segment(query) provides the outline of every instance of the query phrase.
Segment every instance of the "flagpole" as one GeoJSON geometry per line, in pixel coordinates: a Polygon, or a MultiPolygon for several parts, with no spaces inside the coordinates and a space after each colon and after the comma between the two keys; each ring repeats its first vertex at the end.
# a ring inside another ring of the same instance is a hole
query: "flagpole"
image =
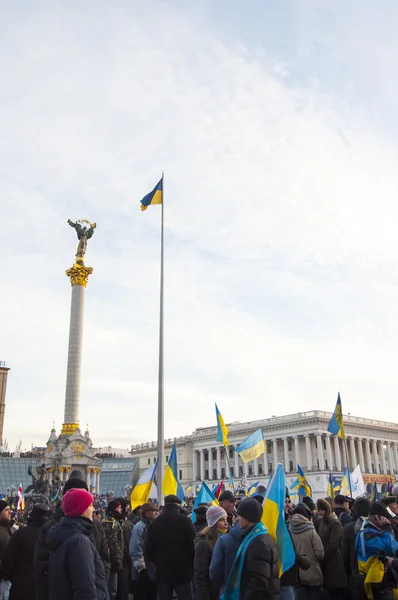
{"type": "Polygon", "coordinates": [[[157,480],[158,504],[163,504],[163,493],[162,489],[164,469],[164,359],[164,337],[163,333],[164,319],[164,195],[164,171],[162,171],[162,193],[161,216],[161,260],[160,283],[160,310],[159,333],[159,363],[158,386],[158,436],[157,443],[158,457],[157,480]]]}
{"type": "Polygon", "coordinates": [[[344,437],[344,444],[345,448],[346,460],[348,475],[349,485],[350,493],[350,497],[352,497],[352,490],[351,477],[349,463],[348,450],[348,446],[346,437],[344,437]]]}
{"type": "Polygon", "coordinates": [[[231,470],[230,464],[229,457],[228,447],[224,445],[226,460],[226,461],[228,468],[229,474],[229,478],[232,484],[232,488],[234,495],[235,493],[235,489],[232,475],[231,470]]]}

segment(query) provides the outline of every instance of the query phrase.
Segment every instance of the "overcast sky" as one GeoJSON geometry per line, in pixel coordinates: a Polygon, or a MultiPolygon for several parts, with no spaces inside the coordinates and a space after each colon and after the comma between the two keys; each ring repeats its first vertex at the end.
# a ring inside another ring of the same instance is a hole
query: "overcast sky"
{"type": "Polygon", "coordinates": [[[54,420],[59,432],[63,419],[71,287],[64,271],[72,265],[78,239],[66,219],[87,218],[99,225],[88,247],[85,263],[94,267],[86,292],[80,422],[89,425],[94,444],[122,446],[156,439],[159,307],[160,206],[140,211],[140,199],[152,189],[165,169],[165,437],[190,434],[196,427],[215,424],[214,400],[227,422],[250,420],[314,409],[333,410],[339,389],[345,413],[393,421],[398,421],[398,162],[397,5],[396,1],[343,0],[264,0],[139,1],[31,2],[20,0],[3,6],[0,42],[0,358],[10,366],[4,434],[12,449],[20,438],[25,446],[45,444],[54,420]]]}

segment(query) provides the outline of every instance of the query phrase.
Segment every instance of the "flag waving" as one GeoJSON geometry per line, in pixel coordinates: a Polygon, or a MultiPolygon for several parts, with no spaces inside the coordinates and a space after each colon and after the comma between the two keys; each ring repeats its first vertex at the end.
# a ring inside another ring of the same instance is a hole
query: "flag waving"
{"type": "Polygon", "coordinates": [[[336,435],[341,439],[345,440],[345,432],[343,419],[342,406],[340,395],[338,392],[338,398],[336,404],[335,410],[331,419],[328,426],[328,431],[334,435],[336,435]]]}
{"type": "Polygon", "coordinates": [[[173,448],[169,458],[169,461],[164,474],[163,485],[163,492],[164,496],[175,495],[182,500],[184,499],[184,493],[182,488],[178,480],[177,453],[176,442],[174,442],[173,448]]]}
{"type": "Polygon", "coordinates": [[[260,456],[266,449],[266,445],[263,436],[262,428],[255,432],[246,438],[239,446],[235,448],[235,451],[238,452],[241,457],[243,462],[246,463],[251,461],[260,456]]]}
{"type": "Polygon", "coordinates": [[[159,205],[163,203],[163,177],[151,192],[144,197],[141,201],[141,210],[145,210],[151,205],[159,205]]]}
{"type": "Polygon", "coordinates": [[[156,464],[147,468],[141,475],[136,485],[132,491],[130,498],[131,510],[134,510],[136,507],[148,502],[153,482],[156,474],[158,462],[156,464]]]}
{"type": "Polygon", "coordinates": [[[18,497],[17,510],[22,510],[22,512],[25,508],[24,494],[23,493],[22,483],[20,483],[20,485],[18,489],[18,497]]]}
{"type": "Polygon", "coordinates": [[[225,447],[229,446],[228,435],[228,430],[226,426],[223,418],[217,406],[217,404],[215,404],[217,424],[217,436],[216,440],[217,442],[221,442],[225,447]]]}

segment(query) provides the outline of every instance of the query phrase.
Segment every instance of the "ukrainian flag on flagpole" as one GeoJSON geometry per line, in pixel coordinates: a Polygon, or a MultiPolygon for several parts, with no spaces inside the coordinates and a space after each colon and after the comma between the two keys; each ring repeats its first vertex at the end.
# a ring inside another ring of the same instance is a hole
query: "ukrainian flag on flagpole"
{"type": "Polygon", "coordinates": [[[150,493],[155,476],[157,468],[158,463],[156,461],[156,464],[147,468],[141,475],[136,485],[132,490],[130,498],[131,510],[133,510],[137,507],[147,502],[150,496],[150,493]]]}
{"type": "Polygon", "coordinates": [[[145,210],[151,205],[159,205],[163,203],[163,177],[151,192],[144,197],[141,201],[141,210],[145,210]]]}
{"type": "Polygon", "coordinates": [[[350,478],[351,476],[348,467],[347,467],[344,472],[343,477],[341,481],[341,486],[340,493],[345,496],[350,496],[351,492],[350,478]]]}
{"type": "Polygon", "coordinates": [[[312,494],[312,490],[304,474],[300,465],[297,465],[298,473],[299,493],[300,493],[304,496],[309,496],[310,498],[312,494]]]}
{"type": "MultiPolygon", "coordinates": [[[[219,503],[217,499],[216,499],[214,495],[208,487],[203,481],[200,489],[195,500],[194,507],[192,508],[194,509],[201,504],[209,504],[218,505],[219,503]]],[[[196,520],[196,514],[193,510],[191,514],[191,519],[194,524],[196,520]]]]}
{"type": "Polygon", "coordinates": [[[247,491],[246,496],[251,496],[255,494],[258,486],[259,486],[260,482],[258,481],[252,484],[251,484],[247,491]]]}
{"type": "Polygon", "coordinates": [[[336,404],[335,410],[331,419],[328,426],[328,431],[334,435],[336,435],[345,441],[345,434],[343,418],[341,398],[340,397],[340,393],[338,393],[338,398],[336,404]]]}
{"type": "Polygon", "coordinates": [[[246,438],[239,446],[235,448],[235,451],[238,452],[241,457],[243,462],[246,463],[251,461],[259,457],[266,449],[266,445],[263,436],[262,428],[255,432],[246,438]]]}
{"type": "Polygon", "coordinates": [[[285,522],[284,514],[284,510],[286,490],[286,483],[285,476],[282,465],[278,464],[277,468],[267,490],[263,506],[263,510],[262,521],[267,528],[269,533],[279,548],[280,560],[280,576],[295,564],[295,553],[292,541],[285,522]]]}
{"type": "Polygon", "coordinates": [[[172,494],[178,496],[182,501],[184,498],[184,493],[178,479],[177,454],[176,443],[175,441],[170,456],[169,461],[164,474],[162,490],[165,497],[172,494]]]}
{"type": "Polygon", "coordinates": [[[217,442],[221,442],[225,447],[229,446],[228,435],[228,430],[226,426],[223,418],[217,406],[217,404],[215,404],[217,424],[217,436],[216,440],[217,442]]]}
{"type": "Polygon", "coordinates": [[[333,499],[334,497],[334,490],[333,485],[332,474],[330,471],[329,476],[327,490],[327,496],[333,499]]]}

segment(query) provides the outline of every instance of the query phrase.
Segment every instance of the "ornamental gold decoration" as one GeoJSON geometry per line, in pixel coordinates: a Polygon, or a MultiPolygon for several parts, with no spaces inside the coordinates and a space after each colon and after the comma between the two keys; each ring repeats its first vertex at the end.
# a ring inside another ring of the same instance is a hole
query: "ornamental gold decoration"
{"type": "Polygon", "coordinates": [[[76,453],[83,453],[85,449],[85,445],[80,442],[73,442],[71,446],[72,451],[76,453]]]}
{"type": "Polygon", "coordinates": [[[77,423],[64,423],[62,427],[61,434],[62,435],[68,435],[72,434],[79,428],[79,424],[77,423]]]}
{"type": "Polygon", "coordinates": [[[80,285],[86,288],[89,275],[93,273],[93,267],[86,267],[83,265],[76,263],[70,269],[66,270],[66,274],[69,278],[72,286],[80,285]]]}

